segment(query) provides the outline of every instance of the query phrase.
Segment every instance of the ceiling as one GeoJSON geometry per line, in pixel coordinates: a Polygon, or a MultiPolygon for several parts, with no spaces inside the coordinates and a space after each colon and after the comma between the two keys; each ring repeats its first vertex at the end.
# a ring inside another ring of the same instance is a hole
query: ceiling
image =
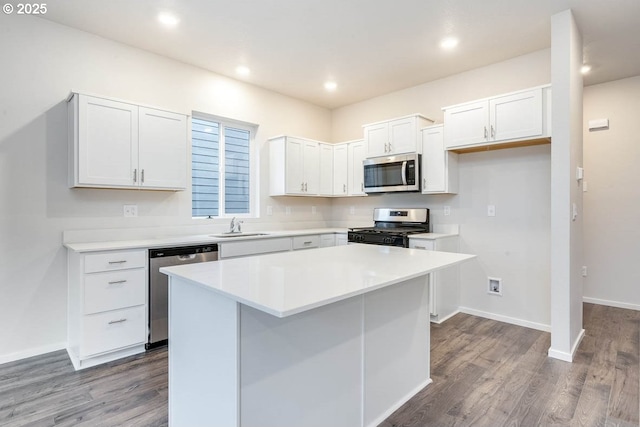
{"type": "Polygon", "coordinates": [[[640,1],[635,0],[249,0],[57,0],[49,5],[44,18],[168,57],[331,109],[550,47],[551,15],[571,8],[583,36],[585,61],[593,66],[584,79],[586,86],[640,74],[640,1]],[[180,20],[176,27],[169,29],[158,23],[157,14],[168,11],[180,20]],[[445,35],[459,38],[459,45],[449,52],[441,49],[438,44],[445,35]],[[327,92],[322,85],[331,78],[339,85],[334,92],[327,92]],[[236,76],[236,67],[240,65],[248,66],[252,72],[247,76],[236,76]]]}

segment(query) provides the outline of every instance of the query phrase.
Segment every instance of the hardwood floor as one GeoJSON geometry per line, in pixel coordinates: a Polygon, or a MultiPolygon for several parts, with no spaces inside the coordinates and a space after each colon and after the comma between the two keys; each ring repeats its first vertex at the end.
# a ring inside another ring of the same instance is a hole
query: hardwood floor
{"type": "MultiPolygon", "coordinates": [[[[454,426],[575,426],[636,427],[640,425],[640,312],[609,307],[584,304],[584,321],[586,335],[572,364],[545,357],[551,341],[547,333],[462,314],[432,328],[432,384],[420,392],[385,421],[379,427],[454,426]]],[[[0,366],[0,426],[167,426],[167,353],[164,348],[75,373],[65,353],[61,351],[0,366]]]]}

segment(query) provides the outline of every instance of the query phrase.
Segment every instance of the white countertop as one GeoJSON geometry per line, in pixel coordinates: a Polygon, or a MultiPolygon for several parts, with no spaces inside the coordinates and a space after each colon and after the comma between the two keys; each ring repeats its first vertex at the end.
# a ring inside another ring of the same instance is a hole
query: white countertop
{"type": "Polygon", "coordinates": [[[413,234],[409,235],[409,239],[426,240],[434,240],[451,237],[456,237],[459,235],[456,233],[416,233],[418,234],[413,234]]]}
{"type": "Polygon", "coordinates": [[[161,272],[203,286],[241,303],[278,317],[285,317],[411,279],[428,273],[475,257],[475,255],[419,250],[374,245],[357,244],[280,253],[194,264],[160,268],[161,272]]]}
{"type": "MultiPolygon", "coordinates": [[[[266,231],[264,235],[229,237],[215,237],[217,233],[196,235],[174,236],[168,236],[146,239],[104,241],[96,242],[84,242],[78,243],[68,242],[64,243],[64,246],[76,252],[90,252],[110,250],[119,250],[149,248],[156,248],[205,244],[225,243],[248,240],[299,236],[315,234],[347,233],[347,228],[323,228],[319,229],[307,229],[280,231],[266,231]]],[[[246,234],[255,233],[254,231],[246,231],[246,234]]]]}

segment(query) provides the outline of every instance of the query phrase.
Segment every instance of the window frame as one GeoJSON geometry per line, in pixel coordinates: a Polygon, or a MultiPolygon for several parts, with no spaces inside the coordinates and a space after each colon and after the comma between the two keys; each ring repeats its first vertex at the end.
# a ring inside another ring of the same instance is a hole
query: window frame
{"type": "Polygon", "coordinates": [[[189,179],[190,202],[191,216],[193,220],[202,220],[229,219],[234,217],[241,218],[259,218],[258,204],[260,193],[258,164],[259,166],[259,151],[256,140],[256,136],[259,125],[252,123],[201,112],[193,111],[189,124],[189,152],[190,158],[189,179]],[[193,216],[193,165],[192,118],[219,123],[218,160],[219,164],[218,179],[218,216],[193,216]],[[225,146],[226,140],[225,133],[227,128],[233,128],[249,132],[249,213],[226,213],[225,175],[226,171],[225,146]]]}

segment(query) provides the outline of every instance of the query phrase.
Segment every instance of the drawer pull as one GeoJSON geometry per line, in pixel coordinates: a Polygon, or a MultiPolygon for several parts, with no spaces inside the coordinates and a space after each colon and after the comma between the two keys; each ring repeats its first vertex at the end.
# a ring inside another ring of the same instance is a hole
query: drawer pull
{"type": "Polygon", "coordinates": [[[121,260],[117,261],[109,261],[108,264],[122,264],[127,262],[127,260],[121,260]]]}
{"type": "Polygon", "coordinates": [[[424,246],[414,246],[415,249],[421,249],[426,250],[426,247],[424,246]]]}
{"type": "Polygon", "coordinates": [[[123,319],[109,321],[108,323],[109,325],[113,324],[122,323],[128,320],[125,318],[121,318],[123,319]]]}
{"type": "Polygon", "coordinates": [[[126,283],[128,281],[126,280],[121,280],[117,281],[112,281],[108,282],[109,285],[120,284],[126,283]]]}
{"type": "Polygon", "coordinates": [[[312,241],[306,241],[302,243],[305,245],[313,244],[312,243],[312,241]]]}

